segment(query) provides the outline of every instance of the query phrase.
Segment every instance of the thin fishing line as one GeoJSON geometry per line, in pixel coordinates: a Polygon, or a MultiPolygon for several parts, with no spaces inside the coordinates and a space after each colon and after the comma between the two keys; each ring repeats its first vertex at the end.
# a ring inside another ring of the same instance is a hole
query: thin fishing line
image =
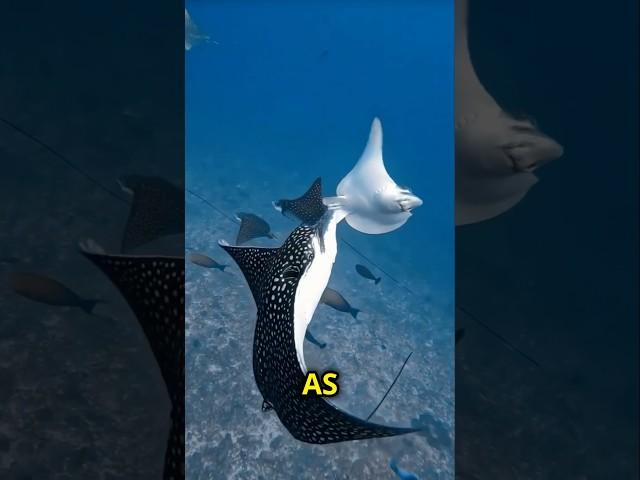
{"type": "Polygon", "coordinates": [[[541,365],[534,359],[516,346],[508,340],[487,324],[476,317],[472,314],[465,308],[456,304],[456,308],[463,312],[466,315],[510,348],[517,353],[537,367],[541,369],[541,365]]]}
{"type": "Polygon", "coordinates": [[[38,145],[60,160],[69,168],[79,174],[112,197],[125,204],[130,205],[129,201],[105,186],[61,153],[34,135],[28,132],[14,123],[1,116],[0,121],[7,126],[38,145]]]}
{"type": "Polygon", "coordinates": [[[366,419],[367,421],[373,416],[384,401],[391,390],[397,381],[413,352],[410,352],[396,376],[384,395],[377,405],[369,415],[366,419]]]}
{"type": "Polygon", "coordinates": [[[187,188],[187,192],[199,199],[207,205],[214,209],[216,211],[223,216],[235,224],[239,224],[240,222],[236,219],[232,217],[225,212],[221,209],[217,207],[208,200],[202,196],[198,194],[187,188]]]}

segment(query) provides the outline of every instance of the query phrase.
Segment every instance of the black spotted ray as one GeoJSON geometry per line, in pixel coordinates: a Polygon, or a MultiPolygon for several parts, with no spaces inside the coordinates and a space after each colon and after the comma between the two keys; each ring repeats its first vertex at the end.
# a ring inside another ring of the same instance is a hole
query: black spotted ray
{"type": "Polygon", "coordinates": [[[322,202],[321,179],[319,176],[307,191],[301,196],[295,199],[281,199],[272,203],[275,209],[279,211],[286,216],[295,218],[308,225],[313,225],[320,220],[328,208],[322,202]]]}
{"type": "Polygon", "coordinates": [[[237,263],[244,275],[253,295],[257,308],[257,318],[254,338],[253,365],[255,381],[263,397],[263,410],[273,409],[282,423],[294,438],[307,443],[322,444],[394,436],[413,432],[419,429],[386,426],[362,420],[339,409],[322,397],[301,395],[307,370],[302,352],[306,330],[328,281],[337,252],[336,227],[345,214],[339,208],[327,212],[315,226],[301,225],[294,230],[280,248],[262,248],[233,246],[221,241],[221,245],[237,263]]]}
{"type": "Polygon", "coordinates": [[[133,199],[129,215],[122,238],[121,252],[129,252],[160,237],[179,234],[184,232],[184,191],[163,178],[152,176],[131,175],[122,177],[118,180],[122,190],[131,195],[133,199]]]}
{"type": "Polygon", "coordinates": [[[235,244],[240,245],[256,238],[265,237],[275,239],[276,237],[271,231],[270,225],[263,219],[255,214],[243,212],[238,212],[236,216],[237,220],[240,221],[240,225],[235,244]]]}
{"type": "Polygon", "coordinates": [[[161,371],[172,404],[171,419],[171,426],[165,454],[164,479],[185,479],[184,466],[185,389],[184,384],[185,363],[184,358],[185,323],[184,306],[184,289],[185,267],[183,257],[117,255],[107,254],[94,242],[89,240],[80,244],[81,252],[100,269],[120,291],[137,317],[161,371]]]}

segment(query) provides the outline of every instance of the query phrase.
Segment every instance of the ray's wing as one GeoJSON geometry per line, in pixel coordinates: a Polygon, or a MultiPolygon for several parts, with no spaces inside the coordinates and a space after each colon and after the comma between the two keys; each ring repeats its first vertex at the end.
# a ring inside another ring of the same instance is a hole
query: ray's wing
{"type": "Polygon", "coordinates": [[[184,364],[184,328],[185,324],[184,307],[184,279],[185,273],[184,258],[179,257],[114,255],[102,253],[96,245],[88,242],[80,244],[81,252],[102,271],[119,290],[135,314],[155,357],[166,385],[172,406],[171,416],[172,424],[165,456],[165,478],[184,478],[184,364]]]}
{"type": "Polygon", "coordinates": [[[254,231],[253,227],[250,221],[243,218],[239,221],[241,222],[238,231],[236,239],[236,245],[241,245],[246,242],[254,238],[255,238],[254,231]]]}
{"type": "Polygon", "coordinates": [[[306,225],[315,225],[322,217],[327,209],[322,200],[322,194],[321,179],[319,176],[302,196],[292,200],[280,200],[280,204],[284,205],[286,210],[306,225]]]}
{"type": "Polygon", "coordinates": [[[272,402],[275,410],[280,420],[294,438],[307,443],[318,444],[340,443],[340,442],[388,437],[411,433],[421,430],[417,428],[406,428],[387,426],[366,421],[349,414],[339,409],[321,397],[314,396],[304,397],[300,394],[304,385],[305,379],[297,365],[292,365],[291,374],[298,376],[299,389],[291,389],[279,392],[280,396],[277,402],[272,402]]]}
{"type": "Polygon", "coordinates": [[[184,191],[167,181],[158,177],[148,177],[144,183],[135,191],[132,204],[123,235],[121,247],[121,252],[128,252],[163,236],[178,234],[184,232],[184,191]]]}
{"type": "Polygon", "coordinates": [[[342,179],[337,188],[337,194],[340,196],[346,196],[359,195],[370,196],[381,187],[390,183],[395,184],[387,172],[384,164],[382,152],[383,138],[382,126],[379,118],[374,118],[371,127],[368,141],[362,154],[358,161],[349,174],[342,179]]]}

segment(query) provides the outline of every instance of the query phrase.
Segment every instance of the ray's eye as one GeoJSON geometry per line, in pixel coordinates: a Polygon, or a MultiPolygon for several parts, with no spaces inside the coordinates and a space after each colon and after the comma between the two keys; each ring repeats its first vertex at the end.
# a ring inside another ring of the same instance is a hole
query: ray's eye
{"type": "Polygon", "coordinates": [[[300,268],[294,265],[290,265],[285,268],[282,274],[283,278],[288,279],[294,280],[299,278],[301,272],[300,268]]]}

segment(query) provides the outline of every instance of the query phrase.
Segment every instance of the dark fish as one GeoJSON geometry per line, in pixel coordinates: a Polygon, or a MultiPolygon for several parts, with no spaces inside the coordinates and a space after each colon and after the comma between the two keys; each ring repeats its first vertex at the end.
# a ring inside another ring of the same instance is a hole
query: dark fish
{"type": "Polygon", "coordinates": [[[45,276],[32,273],[16,272],[9,273],[9,285],[14,292],[24,297],[34,301],[50,305],[59,306],[76,307],[80,308],[88,314],[92,314],[95,307],[98,303],[103,303],[103,301],[98,299],[85,299],[81,297],[61,283],[51,278],[45,276]]]}
{"type": "Polygon", "coordinates": [[[391,459],[389,465],[396,475],[402,480],[419,480],[419,478],[414,474],[399,467],[395,459],[391,459]]]}
{"type": "Polygon", "coordinates": [[[228,265],[219,263],[214,260],[208,256],[203,254],[193,253],[189,257],[191,262],[197,265],[207,268],[214,268],[219,270],[223,272],[228,265]]]}
{"type": "Polygon", "coordinates": [[[121,252],[127,252],[161,237],[183,233],[185,220],[184,209],[184,191],[166,180],[159,177],[151,176],[131,175],[118,179],[122,190],[133,196],[133,200],[121,243],[121,252]]]}
{"type": "Polygon", "coordinates": [[[322,203],[321,178],[319,177],[313,183],[309,189],[301,197],[291,200],[283,199],[273,202],[273,206],[284,215],[301,221],[307,225],[312,225],[318,222],[328,208],[322,203]]]}
{"type": "Polygon", "coordinates": [[[363,277],[374,281],[376,285],[381,281],[381,277],[375,277],[371,271],[365,266],[360,264],[356,264],[355,268],[358,273],[363,277]]]}
{"type": "Polygon", "coordinates": [[[464,338],[465,334],[465,329],[463,328],[457,328],[455,332],[455,341],[456,345],[458,343],[464,338]]]}
{"type": "Polygon", "coordinates": [[[323,349],[326,347],[326,343],[318,341],[311,333],[308,329],[305,334],[305,339],[309,341],[311,343],[317,346],[321,349],[323,349]]]}
{"type": "Polygon", "coordinates": [[[337,408],[322,397],[314,396],[304,397],[300,394],[305,383],[306,373],[303,351],[305,332],[328,280],[336,253],[335,227],[338,221],[332,213],[319,225],[311,227],[303,225],[295,228],[280,248],[259,248],[231,246],[225,243],[220,243],[239,266],[252,292],[257,308],[257,315],[253,353],[253,367],[256,383],[263,397],[263,410],[274,410],[282,423],[294,438],[307,443],[324,444],[371,438],[388,437],[417,431],[411,428],[398,428],[371,423],[353,416],[337,408]]]}
{"type": "Polygon", "coordinates": [[[270,226],[266,221],[254,214],[242,212],[237,213],[237,219],[241,222],[240,225],[236,240],[236,245],[240,245],[248,241],[256,238],[265,237],[275,239],[275,235],[271,231],[270,226]]]}
{"type": "Polygon", "coordinates": [[[185,424],[184,391],[184,342],[185,338],[184,291],[185,266],[183,257],[142,256],[105,254],[93,241],[87,241],[80,244],[81,252],[100,269],[118,289],[133,311],[147,339],[158,364],[172,404],[171,417],[171,426],[165,456],[164,479],[184,479],[184,430],[185,424]]]}
{"type": "Polygon", "coordinates": [[[339,311],[346,313],[350,313],[354,319],[357,319],[357,315],[360,311],[359,309],[353,308],[341,294],[335,290],[327,287],[324,291],[319,301],[339,311]]]}

